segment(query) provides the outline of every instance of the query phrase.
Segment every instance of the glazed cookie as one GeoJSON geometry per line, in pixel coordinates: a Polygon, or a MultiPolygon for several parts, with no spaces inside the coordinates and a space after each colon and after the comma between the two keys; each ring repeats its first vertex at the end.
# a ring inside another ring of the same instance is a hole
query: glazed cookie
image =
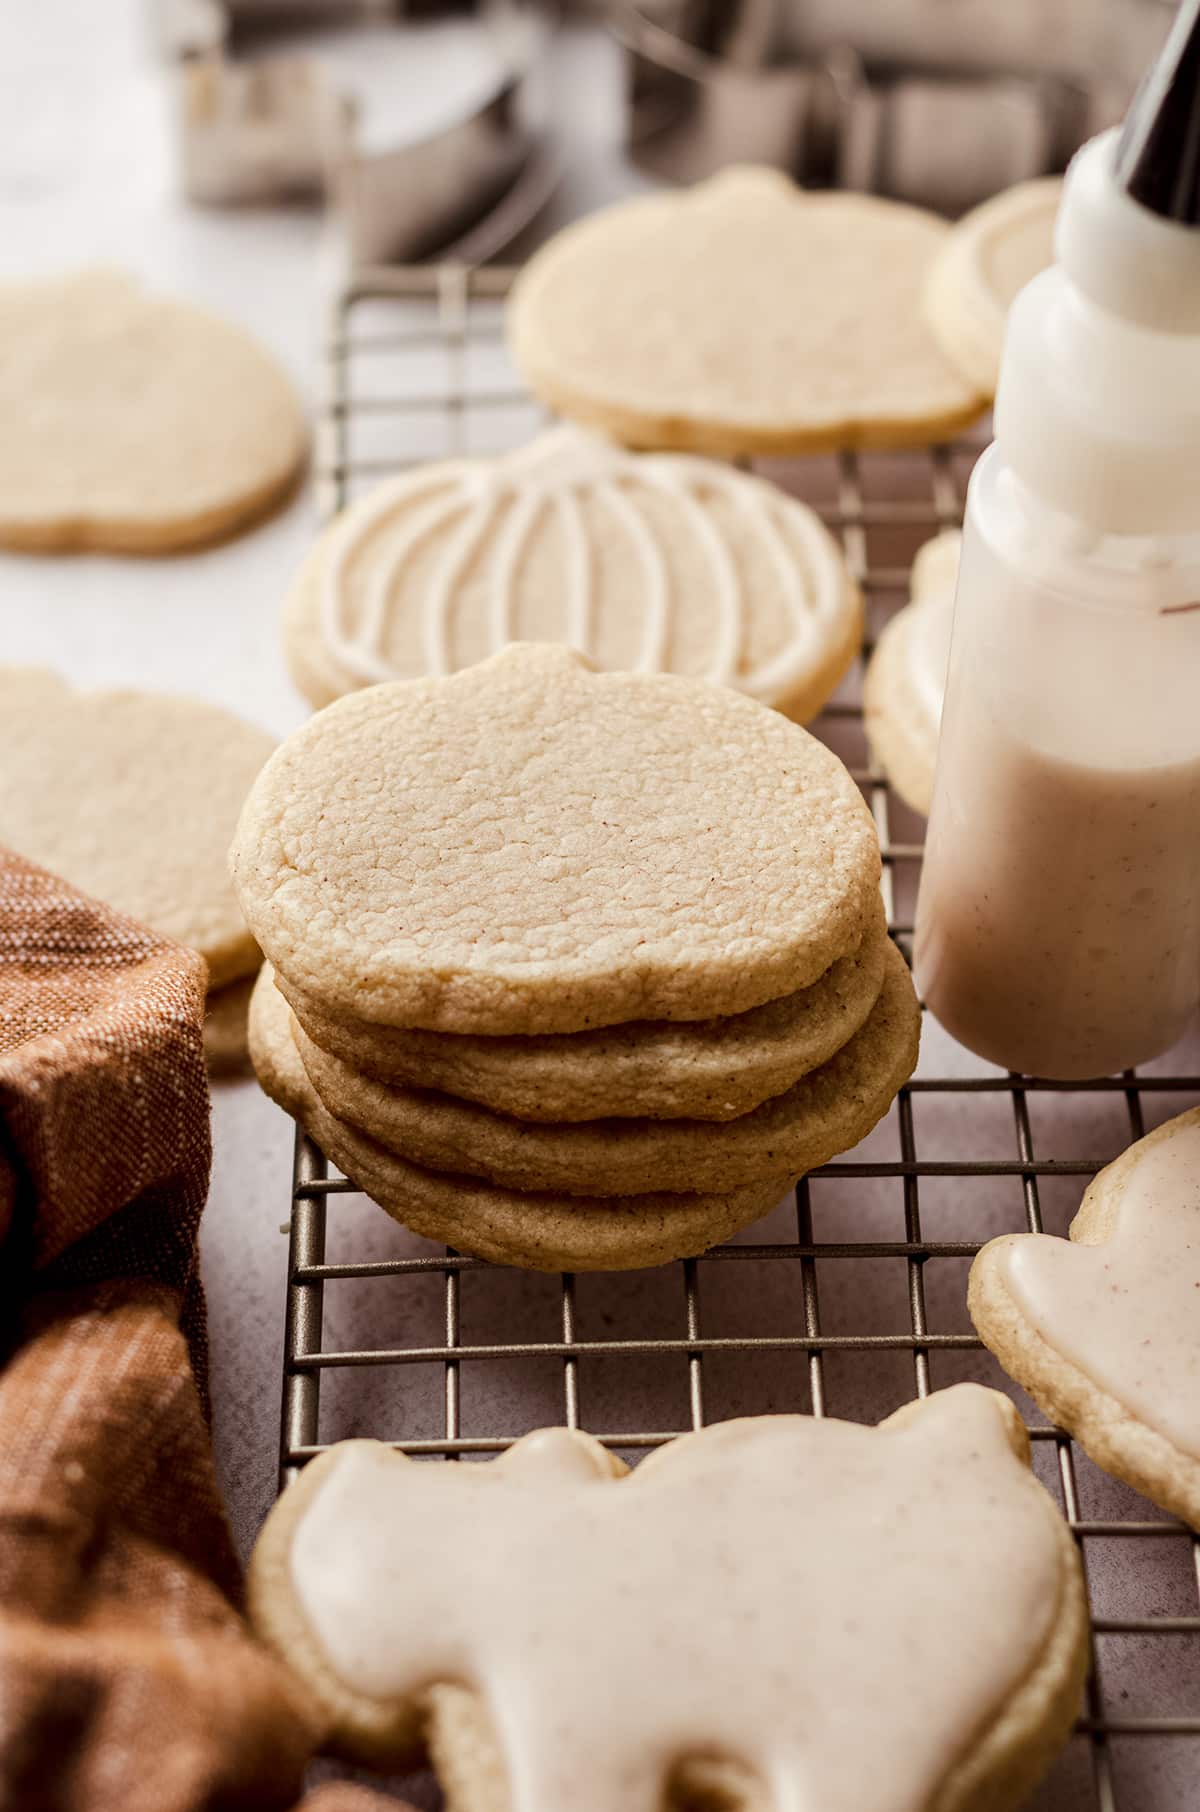
{"type": "Polygon", "coordinates": [[[905,959],[889,944],[882,992],[866,1024],[832,1060],[747,1114],[718,1124],[694,1119],[606,1119],[577,1124],[531,1124],[431,1090],[396,1087],[373,1081],[321,1050],[293,1023],[294,1040],[313,1087],[330,1111],[402,1157],[437,1170],[466,1172],[512,1188],[623,1196],[677,1188],[728,1189],[786,1173],[793,1179],[855,1145],[879,1121],[916,1065],[921,1015],[905,959]]]}
{"type": "Polygon", "coordinates": [[[340,699],[293,734],[265,767],[245,806],[232,853],[235,881],[248,922],[276,969],[332,1018],[480,1034],[571,1032],[645,1018],[695,1020],[740,1012],[810,985],[858,944],[876,909],[880,862],[875,826],[853,780],[833,753],[777,713],[729,689],[669,675],[601,674],[564,647],[519,644],[453,677],[386,684],[340,699]]]}
{"type": "Polygon", "coordinates": [[[911,602],[890,619],[872,653],[864,679],[863,700],[867,737],[875,759],[894,789],[912,809],[927,816],[931,806],[938,739],[948,662],[961,541],[961,531],[947,529],[921,548],[912,566],[911,602]]]}
{"type": "Polygon", "coordinates": [[[184,698],[129,691],[77,692],[53,674],[41,669],[0,668],[0,723],[3,727],[3,760],[0,764],[0,841],[159,933],[198,950],[207,964],[214,991],[255,970],[261,958],[238,905],[227,871],[227,847],[243,801],[274,744],[268,736],[213,705],[184,698]]]}
{"type": "Polygon", "coordinates": [[[954,433],[981,413],[985,400],[945,356],[923,318],[920,299],[928,270],[951,230],[933,215],[889,201],[854,194],[802,192],[777,171],[736,167],[688,191],[660,192],[623,201],[560,232],[525,266],[511,294],[508,336],[515,361],[535,395],[566,416],[607,431],[629,445],[673,448],[731,456],[920,444],[954,433]]]}
{"type": "Polygon", "coordinates": [[[262,1089],[304,1127],[327,1157],[391,1216],[421,1236],[496,1263],[549,1271],[621,1270],[661,1264],[699,1253],[772,1210],[796,1180],[783,1175],[722,1193],[652,1193],[643,1195],[584,1197],[549,1192],[529,1193],[504,1189],[477,1179],[434,1171],[400,1158],[327,1110],[308,1079],[295,1046],[287,1006],[265,971],[255,987],[250,1014],[250,1055],[262,1089]]]}
{"type": "Polygon", "coordinates": [[[1199,1107],[1172,1119],[1130,1147],[1091,1182],[1065,1241],[1045,1234],[1010,1235],[993,1240],[978,1254],[970,1274],[969,1307],[978,1332],[1009,1373],[1052,1419],[1071,1432],[1097,1464],[1200,1530],[1200,1111],[1199,1107]]]}
{"type": "Polygon", "coordinates": [[[558,1428],[530,1434],[490,1465],[417,1463],[374,1441],[345,1442],[314,1460],[271,1512],[250,1562],[249,1600],[256,1629],[301,1675],[346,1754],[388,1767],[430,1753],[455,1812],[510,1806],[518,1812],[656,1812],[666,1804],[821,1809],[825,1812],[1004,1812],[1018,1805],[1067,1736],[1080,1702],[1087,1657],[1087,1618],[1079,1560],[1067,1526],[1030,1470],[1028,1444],[1014,1408],[998,1394],[965,1384],[905,1407],[878,1428],[794,1414],[723,1422],[668,1443],[632,1472],[589,1435],[558,1428]],[[428,1563],[452,1552],[453,1569],[428,1563]]]}
{"type": "Polygon", "coordinates": [[[965,215],[952,230],[928,270],[922,299],[926,318],[941,347],[970,383],[990,397],[995,392],[1008,310],[1018,291],[1054,260],[1054,230],[1062,189],[1061,177],[1047,177],[1022,183],[992,198],[965,215]]]}
{"type": "Polygon", "coordinates": [[[329,1018],[304,995],[276,978],[304,1031],[320,1050],[380,1082],[442,1091],[531,1122],[583,1122],[616,1117],[730,1119],[750,1111],[827,1062],[860,1030],[877,1001],[883,982],[888,935],[881,904],[856,951],[835,963],[812,987],[739,1015],[695,1022],[639,1022],[587,1032],[543,1036],[477,1037],[344,1022],[329,1018]]]}
{"type": "Polygon", "coordinates": [[[152,294],[130,275],[102,269],[0,288],[0,546],[34,550],[92,549],[152,553],[173,551],[224,536],[272,508],[290,490],[307,456],[307,432],[295,390],[275,361],[240,329],[187,303],[152,294]]]}
{"type": "Polygon", "coordinates": [[[285,649],[296,684],[318,707],[363,684],[456,671],[515,641],[561,641],[587,654],[600,668],[679,672],[736,686],[800,721],[816,715],[861,646],[861,599],[834,540],[814,512],[766,481],[718,462],[677,455],[635,455],[575,428],[559,426],[518,451],[494,459],[462,459],[413,469],[387,482],[338,517],[318,541],[291,591],[284,622],[285,649]]]}

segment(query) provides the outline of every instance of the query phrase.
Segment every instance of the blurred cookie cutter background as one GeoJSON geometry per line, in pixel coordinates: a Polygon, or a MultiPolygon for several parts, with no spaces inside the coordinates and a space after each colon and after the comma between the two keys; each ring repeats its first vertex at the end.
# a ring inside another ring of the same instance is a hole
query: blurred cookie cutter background
{"type": "Polygon", "coordinates": [[[537,124],[534,94],[551,24],[537,0],[410,0],[406,7],[386,0],[156,0],[153,24],[171,75],[179,176],[184,196],[206,207],[326,201],[341,226],[350,260],[357,265],[411,261],[436,253],[480,261],[500,249],[543,205],[556,181],[557,161],[537,124]],[[429,129],[406,133],[402,99],[393,126],[364,139],[360,104],[352,88],[321,56],[321,33],[394,30],[400,52],[408,27],[426,28],[441,20],[478,34],[494,72],[460,110],[429,129]]]}
{"type": "Polygon", "coordinates": [[[1166,37],[1173,9],[1170,0],[613,0],[613,23],[628,56],[628,125],[631,153],[646,172],[671,181],[695,181],[732,162],[768,163],[787,170],[805,184],[868,190],[956,214],[1009,184],[1063,168],[1080,142],[1120,117],[1140,77],[1166,37]]]}

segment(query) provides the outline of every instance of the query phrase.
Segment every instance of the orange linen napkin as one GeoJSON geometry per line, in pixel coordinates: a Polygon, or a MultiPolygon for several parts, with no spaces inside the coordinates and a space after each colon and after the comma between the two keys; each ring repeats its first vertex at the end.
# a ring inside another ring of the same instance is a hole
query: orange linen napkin
{"type": "MultiPolygon", "coordinates": [[[[202,1398],[204,1319],[195,1241],[210,1170],[209,1100],[202,1045],[205,975],[202,961],[0,849],[0,1667],[0,1809],[4,1812],[261,1812],[292,1806],[321,1727],[290,1674],[252,1639],[240,1615],[241,1579],[215,1480],[202,1398]]],[[[331,1786],[307,1801],[307,1812],[367,1812],[395,1804],[358,1788],[331,1786]]]]}

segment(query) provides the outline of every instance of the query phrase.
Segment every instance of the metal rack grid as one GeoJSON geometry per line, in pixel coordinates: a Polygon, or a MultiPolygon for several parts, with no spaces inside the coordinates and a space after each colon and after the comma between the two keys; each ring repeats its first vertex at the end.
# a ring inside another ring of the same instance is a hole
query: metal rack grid
{"type": "MultiPolygon", "coordinates": [[[[1200,1098],[1200,1078],[1176,1062],[1081,1087],[1017,1079],[969,1061],[927,1022],[922,1062],[879,1134],[800,1183],[793,1204],[747,1238],[653,1274],[523,1280],[516,1306],[501,1286],[515,1275],[400,1234],[401,1250],[334,1261],[328,1251],[355,1192],[303,1133],[296,1135],[284,1359],[281,1479],[339,1437],[379,1433],[411,1453],[457,1456],[498,1452],[530,1427],[557,1418],[634,1454],[724,1414],[784,1409],[875,1417],[962,1375],[1009,1389],[1025,1410],[1039,1475],[1057,1496],[1085,1559],[1092,1602],[1093,1668],[1076,1740],[1033,1804],[1047,1812],[1160,1812],[1200,1802],[1200,1541],[1098,1472],[1062,1432],[1044,1425],[975,1339],[963,1307],[965,1268],[984,1238],[1006,1229],[1063,1230],[1087,1179],[1131,1139],[1200,1098]],[[388,1279],[386,1317],[367,1343],[357,1303],[345,1300],[346,1340],[329,1311],[330,1291],[388,1279]],[[678,1414],[656,1415],[636,1381],[653,1365],[679,1373],[678,1414]],[[364,1376],[388,1381],[381,1389],[329,1403],[335,1383],[364,1376]],[[557,1391],[528,1390],[517,1376],[522,1366],[557,1372],[557,1391]],[[843,1284],[867,1267],[904,1287],[877,1302],[878,1283],[843,1284]],[[731,1387],[713,1390],[713,1373],[734,1360],[742,1368],[731,1387]],[[537,1283],[555,1290],[552,1321],[528,1292],[537,1283]],[[417,1401],[416,1379],[434,1376],[437,1402],[417,1401]],[[491,1334],[475,1339],[469,1292],[491,1334]]],[[[463,451],[495,451],[526,436],[542,419],[503,360],[502,307],[510,272],[456,268],[362,273],[339,299],[331,325],[318,476],[325,515],[378,477],[416,459],[463,451]]],[[[764,468],[813,503],[839,538],[867,599],[869,633],[906,597],[908,560],[919,541],[960,519],[962,487],[979,441],[897,456],[843,455],[764,468]]],[[[873,810],[883,848],[885,897],[892,934],[907,952],[922,830],[869,761],[853,682],[814,726],[847,759],[873,810]]]]}

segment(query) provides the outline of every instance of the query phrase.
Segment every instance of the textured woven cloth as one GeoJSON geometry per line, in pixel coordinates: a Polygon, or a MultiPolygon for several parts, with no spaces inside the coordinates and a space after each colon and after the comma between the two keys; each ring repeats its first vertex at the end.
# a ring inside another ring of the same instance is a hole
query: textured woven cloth
{"type": "MultiPolygon", "coordinates": [[[[201,1390],[204,1350],[203,1304],[196,1269],[196,1235],[209,1177],[209,1104],[201,1034],[206,978],[201,960],[77,893],[23,860],[0,850],[0,1362],[0,1812],[260,1812],[293,1805],[320,1727],[289,1673],[251,1638],[239,1613],[240,1576],[215,1481],[201,1390]]],[[[306,1801],[306,1812],[370,1812],[388,1802],[359,1788],[332,1786],[306,1801]]]]}

